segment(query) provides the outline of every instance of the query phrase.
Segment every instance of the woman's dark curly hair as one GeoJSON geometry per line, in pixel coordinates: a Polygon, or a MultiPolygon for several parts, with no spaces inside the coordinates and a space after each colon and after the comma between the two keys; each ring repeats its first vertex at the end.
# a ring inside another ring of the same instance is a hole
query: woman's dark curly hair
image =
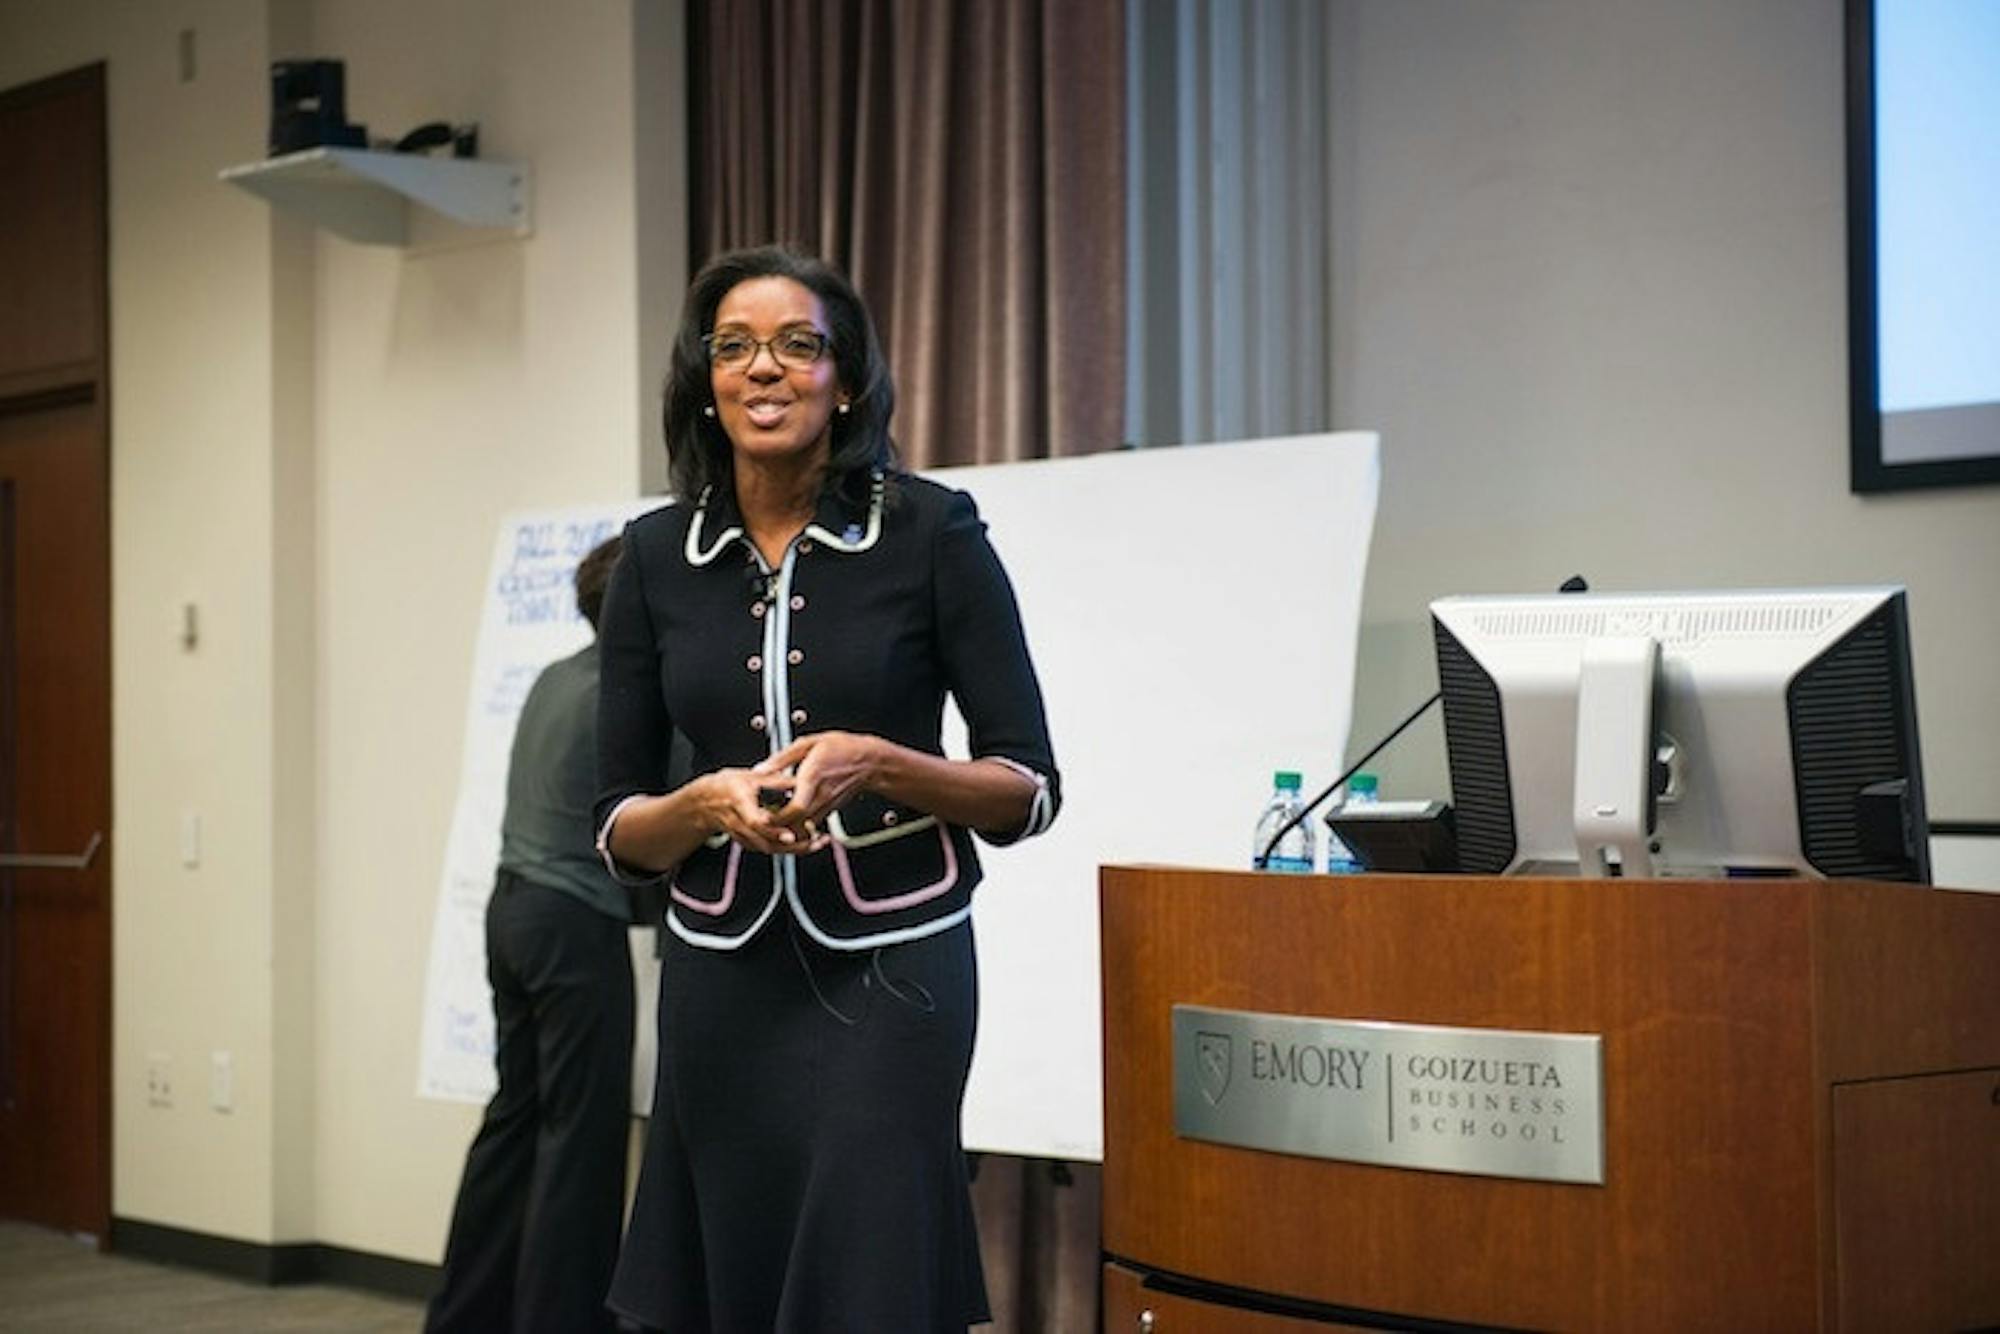
{"type": "Polygon", "coordinates": [[[866,502],[874,471],[890,472],[897,458],[888,430],[894,407],[894,387],[866,307],[845,277],[832,264],[789,248],[773,246],[728,252],[710,261],[691,282],[674,346],[664,394],[663,419],[671,492],[683,501],[696,502],[707,488],[729,486],[733,477],[731,444],[719,421],[703,412],[712,402],[710,363],[704,340],[713,329],[715,313],[727,293],[746,280],[776,276],[795,280],[816,294],[827,317],[838,384],[847,395],[851,410],[831,417],[832,449],[824,487],[856,505],[866,502]]]}

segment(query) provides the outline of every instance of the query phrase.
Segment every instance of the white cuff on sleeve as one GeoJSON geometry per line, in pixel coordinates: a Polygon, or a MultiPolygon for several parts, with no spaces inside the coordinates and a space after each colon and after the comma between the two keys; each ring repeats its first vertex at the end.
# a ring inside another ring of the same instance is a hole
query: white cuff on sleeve
{"type": "Polygon", "coordinates": [[[668,878],[671,872],[664,872],[636,875],[624,869],[610,849],[610,841],[615,823],[625,808],[633,802],[646,799],[646,794],[635,793],[619,801],[608,814],[596,836],[595,847],[613,881],[629,886],[645,886],[655,884],[668,878]]]}
{"type": "Polygon", "coordinates": [[[1033,782],[1036,789],[1024,826],[1016,835],[1016,839],[1038,835],[1049,827],[1054,814],[1048,777],[1025,765],[1007,757],[995,755],[984,757],[1007,767],[1033,782]]]}

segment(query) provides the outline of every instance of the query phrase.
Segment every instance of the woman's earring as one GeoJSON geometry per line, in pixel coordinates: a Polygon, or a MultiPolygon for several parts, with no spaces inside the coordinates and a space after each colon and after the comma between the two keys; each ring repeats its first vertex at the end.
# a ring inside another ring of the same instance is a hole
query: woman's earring
{"type": "Polygon", "coordinates": [[[713,419],[716,415],[716,408],[712,405],[705,405],[702,410],[704,416],[713,419]]]}

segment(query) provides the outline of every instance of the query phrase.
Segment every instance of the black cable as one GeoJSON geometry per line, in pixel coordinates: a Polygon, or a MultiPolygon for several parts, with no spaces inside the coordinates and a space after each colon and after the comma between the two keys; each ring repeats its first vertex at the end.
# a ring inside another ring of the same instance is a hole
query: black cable
{"type": "Polygon", "coordinates": [[[1253,870],[1264,870],[1273,851],[1284,836],[1301,823],[1333,793],[1347,782],[1389,744],[1443,697],[1440,689],[1422,703],[1348,769],[1316,795],[1277,830],[1253,863],[1253,870]]]}
{"type": "MultiPolygon", "coordinates": [[[[1280,840],[1307,817],[1376,755],[1442,698],[1441,688],[1420,705],[1347,770],[1319,793],[1277,831],[1253,862],[1253,870],[1266,870],[1269,858],[1280,840]]],[[[1589,585],[1582,574],[1573,574],[1562,582],[1558,589],[1559,593],[1570,594],[1589,592],[1589,585]]]]}

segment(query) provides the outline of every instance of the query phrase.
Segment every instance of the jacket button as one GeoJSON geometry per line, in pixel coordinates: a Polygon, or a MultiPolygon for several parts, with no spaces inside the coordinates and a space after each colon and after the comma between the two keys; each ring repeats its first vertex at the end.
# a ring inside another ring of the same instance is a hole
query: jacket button
{"type": "Polygon", "coordinates": [[[747,670],[753,673],[760,672],[763,664],[762,656],[756,655],[751,655],[746,661],[746,666],[747,670]]]}
{"type": "Polygon", "coordinates": [[[899,817],[896,811],[892,810],[887,810],[882,814],[881,821],[884,826],[893,826],[898,823],[899,817]]]}
{"type": "Polygon", "coordinates": [[[802,725],[807,721],[808,715],[806,709],[801,708],[792,710],[791,717],[791,722],[795,725],[802,725]]]}
{"type": "Polygon", "coordinates": [[[754,731],[763,731],[766,727],[766,721],[763,715],[759,714],[751,716],[750,725],[754,731]]]}
{"type": "Polygon", "coordinates": [[[762,600],[753,603],[750,609],[750,614],[756,618],[762,618],[766,612],[766,605],[762,600]]]}
{"type": "Polygon", "coordinates": [[[795,666],[802,663],[804,656],[803,651],[797,648],[792,648],[787,655],[787,660],[789,664],[795,666]]]}
{"type": "Polygon", "coordinates": [[[790,600],[790,606],[791,610],[796,611],[803,610],[806,604],[806,598],[802,595],[794,595],[790,600]]]}
{"type": "Polygon", "coordinates": [[[799,554],[803,555],[808,554],[812,551],[813,547],[810,540],[805,540],[800,542],[797,549],[799,554]]]}

